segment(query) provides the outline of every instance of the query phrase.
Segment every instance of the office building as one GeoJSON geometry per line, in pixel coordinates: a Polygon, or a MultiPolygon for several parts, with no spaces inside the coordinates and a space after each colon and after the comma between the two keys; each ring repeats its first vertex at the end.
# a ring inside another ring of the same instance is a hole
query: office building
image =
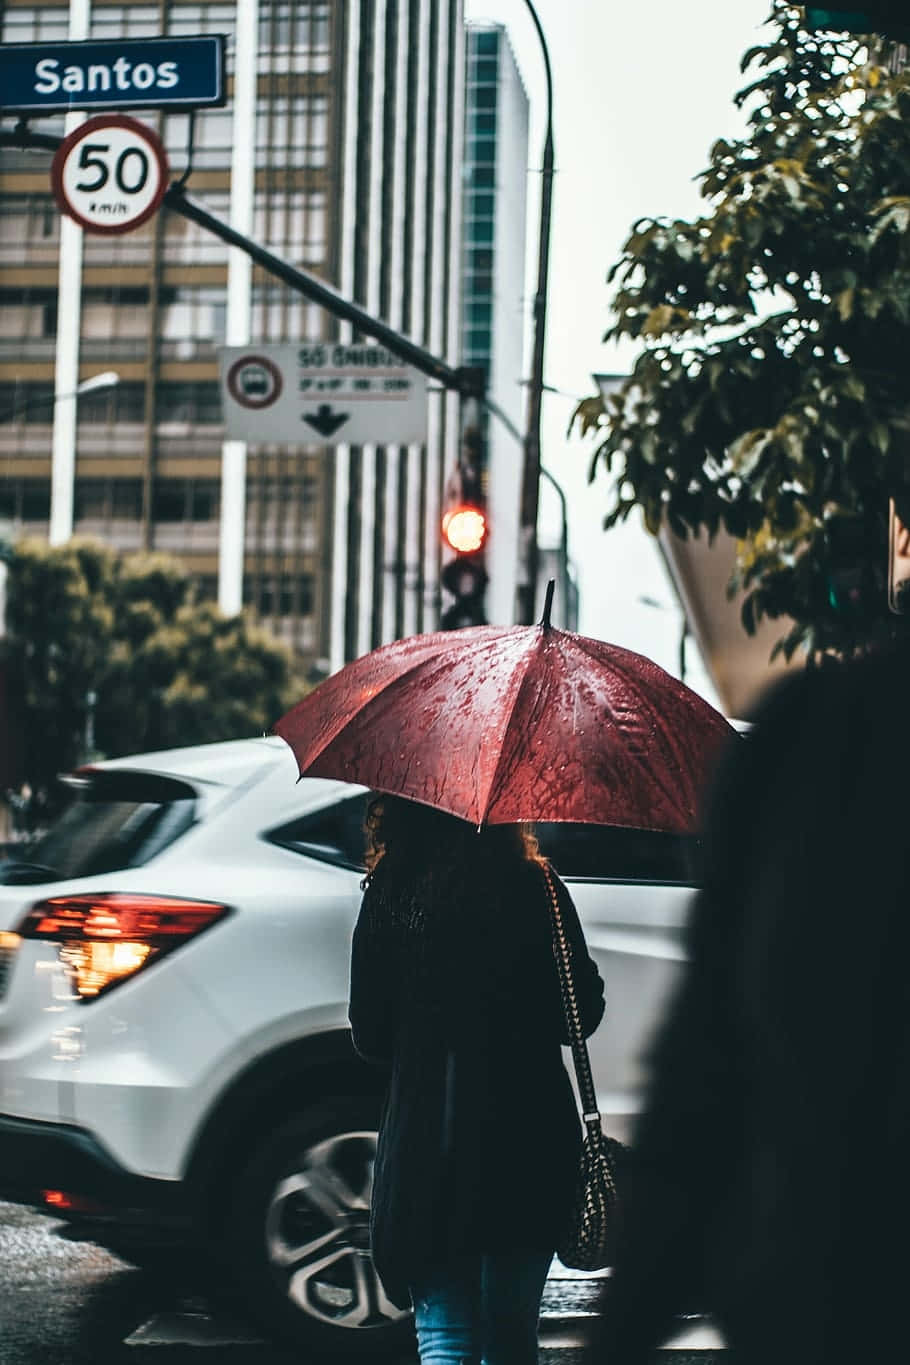
{"type": "MultiPolygon", "coordinates": [[[[59,213],[50,191],[48,153],[3,150],[0,161],[0,515],[14,536],[35,533],[61,543],[72,533],[96,536],[121,550],[164,550],[179,554],[206,595],[231,612],[246,604],[318,674],[398,635],[435,627],[439,611],[440,509],[443,484],[457,457],[458,403],[451,395],[432,393],[428,441],[416,447],[336,447],[228,442],[222,424],[216,347],[224,343],[350,339],[350,330],[184,218],[165,209],[140,229],[114,238],[85,234],[59,213]],[[101,371],[117,371],[117,386],[72,398],[79,382],[101,371]]],[[[293,263],[316,275],[450,361],[458,354],[464,56],[461,0],[239,0],[235,3],[18,3],[0,3],[2,42],[213,33],[228,34],[229,98],[226,108],[197,114],[188,193],[293,263]]],[[[145,110],[135,115],[161,130],[175,177],[187,167],[189,115],[145,110]]],[[[63,117],[35,120],[42,132],[63,132],[63,117]]]]}
{"type": "MultiPolygon", "coordinates": [[[[472,23],[467,29],[463,309],[462,348],[464,364],[482,366],[487,370],[489,395],[519,431],[523,430],[527,393],[521,382],[527,372],[525,360],[528,312],[525,276],[526,248],[529,103],[506,31],[501,25],[472,23]]],[[[487,616],[493,624],[511,624],[515,621],[516,582],[519,559],[519,521],[523,447],[497,417],[488,415],[486,489],[489,517],[487,616]]]]}

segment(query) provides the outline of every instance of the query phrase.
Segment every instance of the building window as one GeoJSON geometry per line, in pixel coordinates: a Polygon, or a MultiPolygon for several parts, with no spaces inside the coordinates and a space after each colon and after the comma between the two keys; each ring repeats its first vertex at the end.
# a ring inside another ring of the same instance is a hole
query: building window
{"type": "Polygon", "coordinates": [[[182,522],[186,520],[188,482],[184,480],[161,479],[155,482],[152,500],[152,517],[155,522],[182,522]]]}
{"type": "Polygon", "coordinates": [[[88,393],[78,399],[77,414],[79,423],[111,426],[120,423],[141,424],[145,419],[145,384],[132,382],[121,382],[116,388],[88,393]]]}
{"type": "Polygon", "coordinates": [[[233,35],[235,22],[235,6],[231,4],[184,4],[176,3],[169,9],[168,33],[177,36],[194,36],[207,33],[233,35]]]}
{"type": "Polygon", "coordinates": [[[152,259],[155,228],[153,219],[126,234],[111,237],[85,233],[83,245],[85,265],[106,268],[123,265],[147,265],[152,259]]]}
{"type": "Polygon", "coordinates": [[[20,9],[5,6],[0,21],[0,39],[4,43],[13,43],[67,41],[69,34],[69,10],[67,6],[32,7],[20,9]]]}
{"type": "Polygon", "coordinates": [[[469,68],[469,82],[476,84],[496,85],[498,78],[498,59],[494,57],[479,57],[470,61],[469,68]]]}
{"type": "Polygon", "coordinates": [[[480,359],[489,358],[491,351],[491,331],[487,328],[478,327],[465,330],[464,339],[464,347],[466,354],[466,358],[471,357],[480,359]]]}
{"type": "Polygon", "coordinates": [[[50,513],[50,480],[24,479],[21,485],[21,502],[20,517],[23,522],[44,522],[49,521],[50,513]]]}
{"type": "Polygon", "coordinates": [[[157,421],[162,425],[171,423],[186,425],[218,425],[222,420],[220,389],[217,382],[204,381],[195,383],[164,382],[158,386],[156,397],[157,421]]]}
{"type": "Polygon", "coordinates": [[[0,346],[6,343],[18,344],[23,341],[41,339],[47,335],[44,328],[45,318],[45,307],[39,303],[13,301],[15,296],[13,291],[0,291],[0,307],[2,311],[3,325],[0,346]]]}
{"type": "Polygon", "coordinates": [[[0,423],[22,423],[32,425],[49,425],[53,423],[54,390],[52,382],[34,382],[20,383],[2,382],[0,386],[0,423]]]}
{"type": "Polygon", "coordinates": [[[255,197],[253,235],[256,240],[267,244],[273,251],[288,258],[293,264],[318,266],[323,263],[327,252],[327,220],[326,195],[321,192],[292,192],[287,194],[275,193],[267,195],[258,192],[255,197]]]}
{"type": "Polygon", "coordinates": [[[496,114],[494,109],[481,111],[473,110],[469,111],[467,128],[468,136],[488,138],[496,134],[496,114]]]}
{"type": "Polygon", "coordinates": [[[177,287],[163,287],[160,296],[160,336],[167,342],[198,342],[223,343],[225,338],[226,308],[226,290],[216,287],[186,285],[177,287]]]}
{"type": "Polygon", "coordinates": [[[280,574],[273,576],[265,576],[258,582],[258,593],[255,581],[245,580],[244,599],[246,604],[254,606],[261,617],[273,617],[310,616],[314,609],[314,580],[311,574],[296,575],[280,574]]]}
{"type": "MultiPolygon", "coordinates": [[[[229,109],[197,110],[194,129],[193,146],[193,164],[196,169],[209,168],[229,168],[231,164],[233,135],[233,112],[229,109]]],[[[183,166],[186,160],[189,116],[185,113],[174,112],[167,115],[164,121],[164,141],[172,166],[183,166]]]]}
{"type": "Polygon", "coordinates": [[[323,95],[291,95],[257,100],[256,136],[259,164],[269,163],[280,167],[321,167],[326,165],[328,148],[328,97],[323,95]]]}
{"type": "Polygon", "coordinates": [[[466,223],[466,236],[470,241],[480,243],[492,243],[494,239],[494,225],[492,219],[471,219],[466,223]]]}
{"type": "Polygon", "coordinates": [[[468,270],[478,275],[485,274],[491,274],[493,267],[493,251],[487,248],[471,246],[466,255],[466,266],[468,270]]]}
{"type": "Polygon", "coordinates": [[[59,214],[51,196],[42,194],[25,195],[4,193],[0,200],[0,264],[56,263],[59,240],[59,214]]]}
{"type": "Polygon", "coordinates": [[[76,479],[74,493],[74,521],[79,521],[88,519],[97,520],[105,519],[106,513],[109,485],[108,481],[103,479],[76,479]]]}
{"type": "Polygon", "coordinates": [[[218,480],[209,480],[195,479],[191,481],[190,496],[190,520],[197,522],[207,522],[217,520],[219,515],[220,507],[220,484],[218,480]]]}
{"type": "Polygon", "coordinates": [[[494,195],[487,191],[471,190],[466,197],[466,213],[468,217],[492,218],[494,214],[494,195]]]}
{"type": "Polygon", "coordinates": [[[475,166],[469,169],[467,180],[469,189],[493,189],[495,185],[495,169],[493,165],[475,166]]]}
{"type": "MultiPolygon", "coordinates": [[[[228,246],[203,227],[175,213],[169,213],[165,220],[164,247],[164,259],[167,264],[213,264],[226,263],[228,256],[228,246]]],[[[230,207],[229,194],[225,192],[213,192],[198,196],[210,213],[226,221],[229,216],[230,207]]]]}
{"type": "Polygon", "coordinates": [[[325,313],[319,306],[281,285],[255,286],[252,291],[251,314],[251,338],[255,341],[292,341],[319,340],[324,336],[325,313]]]}
{"type": "Polygon", "coordinates": [[[111,484],[111,515],[114,520],[127,520],[134,521],[139,520],[142,515],[142,482],[137,479],[114,479],[111,484]]]}
{"type": "Polygon", "coordinates": [[[300,473],[288,480],[250,478],[247,487],[247,511],[250,532],[254,531],[260,514],[265,531],[274,530],[279,516],[289,523],[296,517],[295,507],[300,506],[303,521],[312,521],[317,511],[322,485],[321,478],[315,473],[300,473]]]}
{"type": "Polygon", "coordinates": [[[262,52],[285,52],[328,53],[330,45],[330,6],[325,0],[300,0],[293,5],[284,0],[265,0],[259,6],[259,47],[262,52]]]}
{"type": "Polygon", "coordinates": [[[0,482],[0,516],[10,521],[34,523],[48,522],[50,514],[50,480],[25,478],[27,479],[8,479],[0,482]]]}
{"type": "Polygon", "coordinates": [[[91,23],[91,37],[98,38],[155,37],[161,32],[159,10],[156,5],[126,5],[122,6],[100,7],[93,11],[91,23]]]}
{"type": "Polygon", "coordinates": [[[487,136],[470,139],[467,148],[467,159],[470,164],[494,164],[496,157],[496,143],[494,138],[487,136]]]}
{"type": "Polygon", "coordinates": [[[472,32],[475,53],[477,57],[496,55],[498,51],[499,39],[499,34],[494,28],[487,31],[476,30],[472,32]]]}
{"type": "Polygon", "coordinates": [[[95,342],[126,342],[131,353],[144,350],[147,341],[148,327],[148,293],[142,288],[131,290],[84,290],[81,320],[81,333],[83,340],[95,342]]]}

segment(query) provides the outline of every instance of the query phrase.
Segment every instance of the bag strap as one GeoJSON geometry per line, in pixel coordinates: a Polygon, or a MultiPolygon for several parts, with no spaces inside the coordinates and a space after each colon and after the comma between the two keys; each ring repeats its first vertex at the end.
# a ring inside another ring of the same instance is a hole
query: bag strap
{"type": "Polygon", "coordinates": [[[564,1012],[577,1079],[584,1123],[589,1132],[602,1133],[599,1110],[592,1074],[589,1055],[582,1027],[567,936],[552,871],[548,862],[544,861],[542,867],[549,897],[553,949],[559,978],[564,1012]]]}

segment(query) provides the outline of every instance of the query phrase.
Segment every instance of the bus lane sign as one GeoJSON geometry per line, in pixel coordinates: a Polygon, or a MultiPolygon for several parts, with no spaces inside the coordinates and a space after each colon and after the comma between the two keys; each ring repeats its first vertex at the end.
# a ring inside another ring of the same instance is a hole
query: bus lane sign
{"type": "Polygon", "coordinates": [[[428,394],[426,377],[381,345],[304,341],[251,347],[228,347],[221,350],[222,394],[227,435],[233,439],[300,444],[406,445],[423,443],[427,440],[428,394]]]}

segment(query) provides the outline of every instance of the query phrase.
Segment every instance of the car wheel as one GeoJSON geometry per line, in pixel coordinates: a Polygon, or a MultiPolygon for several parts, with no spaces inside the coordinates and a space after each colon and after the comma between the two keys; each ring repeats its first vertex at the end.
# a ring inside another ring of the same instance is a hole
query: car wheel
{"type": "Polygon", "coordinates": [[[263,1136],[237,1179],[228,1235],[236,1281],[250,1310],[267,1332],[317,1350],[362,1354],[399,1351],[413,1339],[410,1313],[398,1308],[387,1298],[373,1266],[369,1248],[369,1211],[378,1122],[379,1100],[366,1096],[330,1099],[281,1123],[274,1131],[263,1136]]]}

